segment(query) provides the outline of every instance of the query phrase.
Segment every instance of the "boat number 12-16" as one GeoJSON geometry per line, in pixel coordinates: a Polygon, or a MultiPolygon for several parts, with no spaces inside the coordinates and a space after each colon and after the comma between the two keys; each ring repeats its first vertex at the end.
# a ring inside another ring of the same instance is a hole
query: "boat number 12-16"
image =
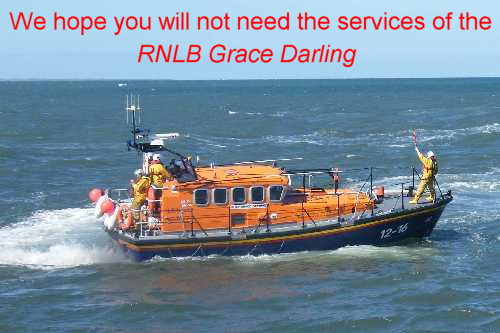
{"type": "Polygon", "coordinates": [[[401,225],[400,225],[396,228],[387,228],[382,230],[381,233],[381,239],[385,239],[397,234],[401,234],[405,232],[407,230],[408,226],[408,224],[406,223],[401,225]]]}

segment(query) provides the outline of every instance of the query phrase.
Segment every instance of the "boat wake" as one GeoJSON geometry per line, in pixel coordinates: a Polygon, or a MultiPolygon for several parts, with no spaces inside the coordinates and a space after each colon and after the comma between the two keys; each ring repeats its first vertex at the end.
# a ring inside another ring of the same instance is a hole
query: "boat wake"
{"type": "Polygon", "coordinates": [[[48,269],[61,268],[106,263],[121,262],[127,260],[118,248],[114,247],[110,240],[102,230],[102,224],[93,217],[93,208],[71,208],[69,209],[39,211],[22,221],[0,228],[0,237],[2,241],[0,248],[1,253],[0,260],[0,265],[26,266],[31,268],[48,269]]]}
{"type": "Polygon", "coordinates": [[[217,255],[190,257],[178,257],[170,258],[156,257],[146,262],[152,264],[160,262],[203,262],[210,263],[224,261],[239,265],[254,265],[282,263],[299,261],[304,263],[309,262],[327,262],[338,263],[346,261],[358,260],[363,261],[364,259],[388,261],[411,260],[418,260],[433,256],[436,250],[428,246],[400,246],[382,247],[367,245],[361,245],[357,246],[349,246],[334,250],[324,251],[309,251],[292,253],[252,255],[236,256],[221,256],[217,255]]]}

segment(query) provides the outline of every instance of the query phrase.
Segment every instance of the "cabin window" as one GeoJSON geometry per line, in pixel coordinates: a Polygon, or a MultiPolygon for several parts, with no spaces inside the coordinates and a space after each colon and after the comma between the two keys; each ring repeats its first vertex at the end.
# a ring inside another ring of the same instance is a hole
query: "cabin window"
{"type": "Polygon", "coordinates": [[[260,203],[264,201],[264,187],[260,186],[255,186],[257,187],[251,187],[251,199],[253,203],[260,203]]]}
{"type": "Polygon", "coordinates": [[[284,191],[284,187],[280,185],[273,185],[269,187],[269,200],[273,202],[277,202],[282,200],[282,196],[284,191]]]}
{"type": "Polygon", "coordinates": [[[194,191],[194,200],[196,205],[200,206],[204,206],[208,205],[209,200],[208,197],[208,190],[206,189],[198,189],[194,191]]]}
{"type": "Polygon", "coordinates": [[[213,200],[215,204],[222,205],[227,203],[227,189],[223,188],[218,188],[213,190],[213,200]]]}
{"type": "Polygon", "coordinates": [[[238,204],[245,203],[246,199],[246,197],[245,188],[242,187],[232,188],[232,197],[233,203],[238,204]]]}
{"type": "Polygon", "coordinates": [[[246,222],[246,214],[231,214],[231,222],[232,226],[244,225],[246,222]]]}

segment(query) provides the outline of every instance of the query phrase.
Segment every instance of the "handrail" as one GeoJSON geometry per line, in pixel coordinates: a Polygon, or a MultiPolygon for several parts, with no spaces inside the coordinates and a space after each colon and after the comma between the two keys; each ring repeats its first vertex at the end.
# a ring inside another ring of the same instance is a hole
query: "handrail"
{"type": "MultiPolygon", "coordinates": [[[[310,214],[310,212],[314,213],[316,208],[306,209],[304,203],[307,202],[313,188],[310,183],[307,189],[305,179],[306,175],[319,174],[328,174],[345,173],[351,171],[369,171],[368,177],[359,179],[348,179],[348,183],[362,182],[357,190],[350,191],[322,192],[323,195],[337,195],[337,219],[340,221],[346,210],[340,208],[340,195],[345,194],[357,194],[353,211],[352,220],[357,217],[361,194],[364,193],[374,201],[374,170],[385,169],[378,167],[370,167],[368,168],[363,168],[339,170],[333,168],[329,169],[317,169],[285,170],[285,174],[302,176],[302,187],[295,188],[301,192],[295,194],[303,196],[301,208],[302,218],[302,225],[305,229],[306,217],[316,225],[316,222],[310,214]],[[362,192],[369,180],[370,186],[368,191],[362,192]]],[[[161,230],[161,225],[168,224],[182,224],[184,227],[184,233],[190,233],[193,238],[195,234],[195,223],[197,226],[196,231],[201,230],[207,237],[208,234],[196,216],[194,216],[192,207],[161,210],[161,220],[152,222],[137,222],[142,226],[150,223],[151,225],[160,226],[157,230],[161,230]],[[168,216],[168,213],[177,213],[173,216],[168,216]]],[[[401,198],[401,209],[405,209],[404,197],[405,195],[405,184],[411,184],[411,187],[407,188],[410,192],[415,188],[415,182],[417,178],[421,180],[421,175],[413,165],[411,168],[411,175],[406,176],[409,180],[394,182],[396,183],[384,183],[385,186],[400,186],[400,194],[395,201],[393,211],[401,198]]],[[[267,206],[266,215],[250,226],[256,233],[265,221],[266,231],[270,231],[271,217],[271,212],[269,212],[269,206],[267,206]]],[[[228,218],[227,232],[231,235],[233,230],[231,205],[228,205],[228,212],[215,215],[209,215],[214,218],[228,218]]],[[[110,192],[117,193],[119,197],[126,191],[129,195],[128,189],[114,189],[110,192]]],[[[434,180],[439,191],[441,198],[445,197],[437,181],[434,176],[434,180]]],[[[281,220],[291,218],[295,213],[281,215],[281,220]]],[[[147,203],[154,202],[161,202],[161,199],[147,199],[147,203]]],[[[374,214],[374,204],[371,208],[372,217],[374,214]]],[[[364,210],[359,217],[361,217],[367,210],[366,205],[364,210]]],[[[329,185],[324,189],[331,189],[331,179],[329,185]]],[[[406,167],[399,169],[409,169],[406,167]]],[[[140,209],[131,211],[140,211],[140,209]]],[[[223,227],[216,229],[225,229],[223,227]]]]}
{"type": "Polygon", "coordinates": [[[115,193],[118,195],[118,201],[122,200],[122,193],[126,191],[127,197],[129,200],[131,197],[129,189],[110,189],[109,192],[110,194],[115,193]]]}

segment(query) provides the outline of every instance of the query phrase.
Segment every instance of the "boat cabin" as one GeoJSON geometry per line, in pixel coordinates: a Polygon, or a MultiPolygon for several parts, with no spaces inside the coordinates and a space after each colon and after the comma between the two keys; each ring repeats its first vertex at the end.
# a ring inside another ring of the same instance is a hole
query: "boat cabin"
{"type": "Polygon", "coordinates": [[[235,229],[256,228],[285,223],[313,223],[320,220],[331,219],[369,209],[374,205],[365,193],[344,189],[339,190],[319,188],[295,188],[291,186],[291,177],[285,170],[272,165],[257,164],[195,167],[196,180],[179,182],[174,176],[165,183],[162,190],[160,218],[162,232],[198,231],[218,229],[235,229]]]}

